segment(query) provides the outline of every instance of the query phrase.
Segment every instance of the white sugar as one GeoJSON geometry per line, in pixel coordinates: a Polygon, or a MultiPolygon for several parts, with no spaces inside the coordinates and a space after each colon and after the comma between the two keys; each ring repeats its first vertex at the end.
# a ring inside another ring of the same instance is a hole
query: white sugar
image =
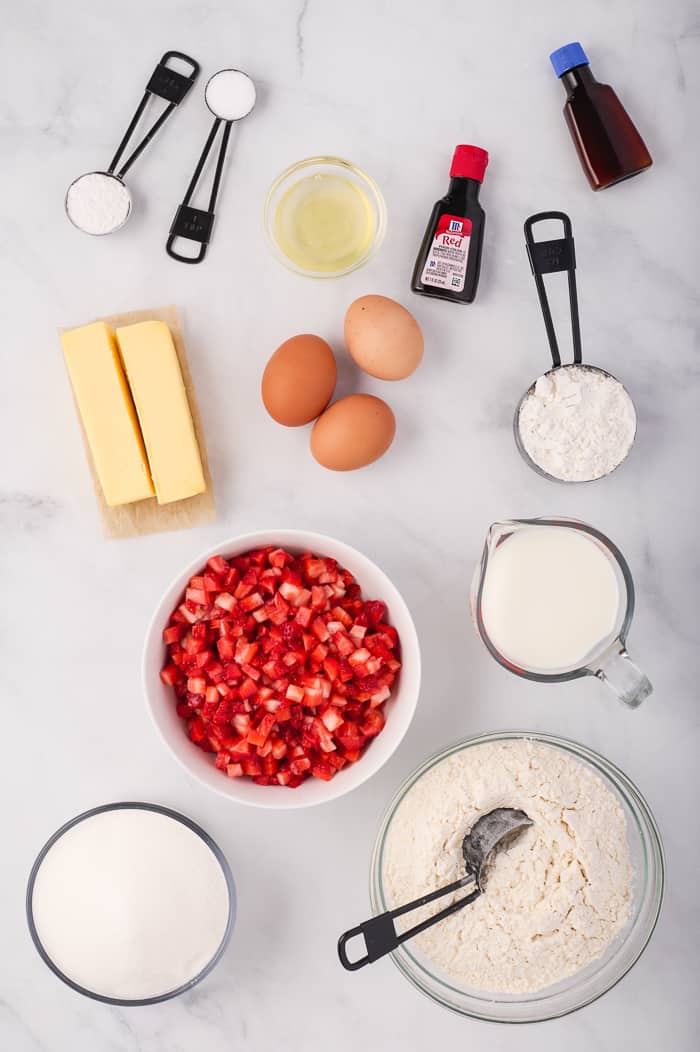
{"type": "Polygon", "coordinates": [[[99,995],[124,1000],[139,1000],[160,996],[181,987],[197,976],[214,957],[225,935],[229,911],[228,882],[215,855],[201,837],[178,821],[160,813],[132,808],[104,811],[75,824],[49,849],[38,871],[33,890],[32,911],[39,940],[52,962],[73,982],[99,995]]]}

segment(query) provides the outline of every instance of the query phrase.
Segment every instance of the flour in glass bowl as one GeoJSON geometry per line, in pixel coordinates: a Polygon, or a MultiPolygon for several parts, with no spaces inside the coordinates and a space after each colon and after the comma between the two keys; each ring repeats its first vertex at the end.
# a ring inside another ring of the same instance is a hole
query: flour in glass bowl
{"type": "MultiPolygon", "coordinates": [[[[535,992],[569,977],[601,956],[624,927],[630,915],[633,892],[633,872],[628,849],[625,815],[615,797],[594,772],[563,751],[527,739],[479,744],[452,755],[428,770],[410,789],[395,812],[386,836],[382,881],[390,909],[435,890],[464,875],[461,841],[478,817],[499,806],[522,808],[534,822],[509,846],[499,851],[488,869],[485,893],[475,901],[418,936],[412,943],[430,963],[453,980],[469,987],[510,994],[535,992]]],[[[435,903],[411,914],[404,927],[413,926],[435,911],[435,903]]]]}
{"type": "Polygon", "coordinates": [[[517,415],[517,428],[521,443],[528,456],[541,470],[560,480],[570,482],[594,481],[614,470],[628,455],[636,435],[636,414],[633,402],[623,385],[615,378],[601,369],[588,366],[572,365],[554,369],[539,378],[523,400],[517,415]]]}

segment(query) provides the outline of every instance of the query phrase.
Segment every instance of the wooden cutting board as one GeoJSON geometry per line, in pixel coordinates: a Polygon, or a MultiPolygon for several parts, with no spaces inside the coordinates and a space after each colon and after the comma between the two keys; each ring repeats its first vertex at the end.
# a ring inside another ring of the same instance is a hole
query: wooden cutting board
{"type": "Polygon", "coordinates": [[[81,425],[84,445],[105,536],[109,538],[125,538],[154,533],[178,530],[210,523],[216,519],[216,508],[203,428],[188,363],[179,312],[175,306],[162,307],[118,314],[93,320],[103,321],[113,329],[148,320],[158,320],[167,324],[172,335],[180,366],[199,448],[206,488],[204,492],[182,500],[160,505],[155,497],[111,508],[106,504],[92,458],[88,442],[81,425]]]}

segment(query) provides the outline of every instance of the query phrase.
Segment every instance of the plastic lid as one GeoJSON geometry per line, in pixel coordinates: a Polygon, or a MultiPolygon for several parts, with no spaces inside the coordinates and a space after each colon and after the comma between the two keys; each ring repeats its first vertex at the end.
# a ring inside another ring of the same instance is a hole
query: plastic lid
{"type": "Polygon", "coordinates": [[[550,54],[550,60],[557,76],[560,77],[566,72],[578,66],[584,65],[588,65],[589,61],[580,42],[576,41],[565,45],[559,48],[550,54]]]}
{"type": "Polygon", "coordinates": [[[482,182],[489,158],[488,152],[476,146],[470,145],[458,145],[455,149],[450,170],[450,177],[469,178],[482,182]]]}

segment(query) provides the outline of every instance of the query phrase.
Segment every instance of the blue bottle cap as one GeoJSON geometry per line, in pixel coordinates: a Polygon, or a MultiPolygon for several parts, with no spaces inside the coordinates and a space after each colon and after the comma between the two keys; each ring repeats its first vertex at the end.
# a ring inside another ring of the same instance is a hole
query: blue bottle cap
{"type": "Polygon", "coordinates": [[[550,60],[557,76],[560,77],[566,72],[571,69],[581,65],[588,65],[589,61],[580,43],[576,41],[563,46],[556,50],[550,54],[550,60]]]}

